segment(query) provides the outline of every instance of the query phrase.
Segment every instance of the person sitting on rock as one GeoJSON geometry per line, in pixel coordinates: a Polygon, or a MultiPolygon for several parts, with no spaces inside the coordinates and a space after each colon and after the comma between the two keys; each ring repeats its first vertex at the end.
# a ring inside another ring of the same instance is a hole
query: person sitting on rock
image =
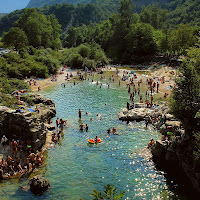
{"type": "Polygon", "coordinates": [[[167,129],[167,136],[168,140],[171,140],[171,136],[173,135],[172,128],[172,126],[168,126],[167,129]]]}
{"type": "Polygon", "coordinates": [[[0,168],[0,180],[4,180],[8,178],[10,176],[8,175],[4,175],[4,172],[2,168],[0,168]]]}
{"type": "Polygon", "coordinates": [[[27,156],[25,165],[27,169],[27,171],[29,171],[30,167],[30,158],[28,157],[27,156]]]}
{"type": "Polygon", "coordinates": [[[40,108],[39,110],[38,105],[37,107],[36,105],[35,112],[39,113],[40,112],[40,108]]]}
{"type": "Polygon", "coordinates": [[[6,161],[9,168],[13,173],[14,174],[15,174],[14,167],[14,161],[8,154],[6,160],[6,161]]]}
{"type": "Polygon", "coordinates": [[[154,143],[153,137],[148,144],[148,148],[152,147],[152,146],[154,143]]]}
{"type": "Polygon", "coordinates": [[[42,164],[42,160],[40,156],[38,154],[36,157],[36,163],[35,161],[36,166],[38,166],[42,164]]]}
{"type": "Polygon", "coordinates": [[[35,167],[36,155],[33,153],[31,153],[28,157],[30,158],[30,162],[32,165],[32,169],[36,168],[35,167]]]}
{"type": "Polygon", "coordinates": [[[7,162],[2,158],[1,162],[0,163],[0,168],[5,169],[7,166],[7,162]]]}
{"type": "Polygon", "coordinates": [[[26,150],[26,154],[29,154],[30,153],[32,149],[31,150],[32,145],[31,147],[32,143],[30,139],[28,139],[26,143],[27,143],[26,150]]]}
{"type": "Polygon", "coordinates": [[[17,156],[15,163],[16,168],[18,169],[20,173],[23,173],[23,170],[21,166],[21,162],[19,158],[17,156]]]}

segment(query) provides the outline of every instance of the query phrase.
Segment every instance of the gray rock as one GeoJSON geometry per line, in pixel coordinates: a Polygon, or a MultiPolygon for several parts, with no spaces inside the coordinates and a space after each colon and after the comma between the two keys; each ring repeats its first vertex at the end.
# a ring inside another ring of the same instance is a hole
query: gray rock
{"type": "Polygon", "coordinates": [[[132,121],[137,120],[135,121],[140,121],[144,120],[150,116],[154,113],[154,110],[147,108],[135,108],[130,110],[124,109],[118,114],[119,119],[122,120],[128,121],[132,121]]]}
{"type": "Polygon", "coordinates": [[[174,116],[171,114],[166,114],[166,119],[170,121],[170,120],[174,119],[174,116]]]}
{"type": "Polygon", "coordinates": [[[135,108],[145,108],[145,104],[143,103],[135,103],[134,106],[135,104],[135,108]]]}
{"type": "Polygon", "coordinates": [[[37,104],[41,111],[39,112],[41,113],[32,113],[28,111],[28,108],[26,108],[27,112],[23,113],[15,113],[10,109],[5,107],[0,106],[0,139],[4,133],[8,139],[13,139],[13,138],[15,134],[16,139],[22,139],[25,143],[29,138],[32,142],[32,149],[33,151],[40,150],[45,143],[46,139],[47,128],[44,123],[46,123],[46,120],[55,116],[56,112],[55,103],[51,100],[45,98],[40,95],[31,94],[31,96],[35,98],[39,98],[43,103],[37,104]],[[45,104],[50,104],[51,102],[51,105],[47,105],[45,104]]]}

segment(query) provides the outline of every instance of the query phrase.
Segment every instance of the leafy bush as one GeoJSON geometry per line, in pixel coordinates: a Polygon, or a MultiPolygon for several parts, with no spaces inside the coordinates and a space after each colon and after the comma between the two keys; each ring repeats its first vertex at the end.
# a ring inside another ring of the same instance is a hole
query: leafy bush
{"type": "Polygon", "coordinates": [[[89,69],[95,69],[96,65],[96,62],[93,60],[92,60],[85,58],[83,62],[83,66],[84,68],[87,67],[89,69]]]}
{"type": "Polygon", "coordinates": [[[75,48],[67,49],[64,51],[62,61],[64,65],[68,65],[74,68],[83,68],[87,67],[90,68],[94,68],[97,66],[103,66],[109,63],[109,59],[108,59],[103,51],[100,46],[100,45],[94,43],[90,44],[85,43],[75,48]]]}
{"type": "Polygon", "coordinates": [[[13,91],[18,90],[22,90],[27,89],[29,90],[30,88],[28,84],[22,80],[14,79],[10,79],[2,78],[4,79],[0,79],[0,87],[2,88],[1,91],[2,93],[11,94],[12,94],[13,91]]]}
{"type": "Polygon", "coordinates": [[[93,194],[90,195],[94,197],[94,199],[92,200],[105,200],[114,199],[112,200],[122,199],[123,195],[124,197],[125,191],[120,191],[120,194],[117,195],[117,191],[116,191],[117,189],[113,186],[115,185],[109,185],[109,184],[103,187],[106,189],[103,191],[103,195],[100,191],[94,190],[93,189],[93,194]]]}

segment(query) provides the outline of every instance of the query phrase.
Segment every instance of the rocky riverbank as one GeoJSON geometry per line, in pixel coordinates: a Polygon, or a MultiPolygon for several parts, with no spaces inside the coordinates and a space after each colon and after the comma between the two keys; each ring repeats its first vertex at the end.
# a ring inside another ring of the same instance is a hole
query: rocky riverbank
{"type": "Polygon", "coordinates": [[[151,150],[153,157],[154,162],[165,170],[170,174],[174,174],[174,175],[179,177],[179,182],[181,182],[189,187],[191,187],[195,189],[196,191],[200,193],[200,174],[199,165],[195,160],[193,156],[193,152],[191,146],[193,145],[190,138],[184,134],[171,141],[164,141],[158,140],[151,148],[151,150]]]}
{"type": "Polygon", "coordinates": [[[25,106],[21,106],[19,109],[15,110],[8,108],[4,106],[0,106],[0,129],[1,127],[0,133],[0,137],[1,139],[4,134],[9,140],[16,139],[20,139],[25,142],[24,143],[25,145],[27,140],[30,140],[32,144],[32,151],[41,150],[42,146],[45,144],[46,140],[46,136],[48,132],[48,128],[47,121],[55,116],[56,113],[55,104],[52,100],[46,98],[38,94],[29,94],[29,97],[32,98],[33,103],[34,101],[35,106],[31,107],[25,106]]]}
{"type": "Polygon", "coordinates": [[[156,107],[150,108],[145,108],[143,104],[136,104],[134,109],[130,109],[124,108],[118,115],[119,119],[125,121],[147,121],[153,125],[162,134],[162,138],[153,144],[150,149],[151,150],[154,162],[163,169],[174,177],[174,176],[178,176],[179,181],[193,187],[196,191],[200,192],[200,172],[198,163],[196,163],[191,146],[194,145],[189,137],[185,133],[184,129],[181,127],[181,123],[173,115],[169,113],[169,108],[165,105],[161,105],[156,107]],[[167,133],[172,132],[172,135],[168,136],[167,133]]]}

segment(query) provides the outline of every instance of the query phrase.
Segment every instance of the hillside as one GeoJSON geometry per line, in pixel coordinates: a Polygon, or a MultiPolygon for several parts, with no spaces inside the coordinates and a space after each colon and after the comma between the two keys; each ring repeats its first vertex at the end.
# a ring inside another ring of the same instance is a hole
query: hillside
{"type": "Polygon", "coordinates": [[[4,13],[0,13],[0,18],[4,17],[6,14],[4,13]]]}
{"type": "Polygon", "coordinates": [[[65,3],[77,5],[77,4],[86,3],[90,2],[90,0],[30,0],[29,5],[28,3],[27,8],[38,7],[36,8],[43,7],[46,5],[52,5],[56,3],[62,4],[65,3]]]}
{"type": "MultiPolygon", "coordinates": [[[[61,25],[63,30],[66,30],[69,24],[73,26],[80,26],[84,24],[88,25],[92,23],[99,23],[100,21],[108,19],[112,14],[118,12],[120,0],[31,0],[27,7],[40,7],[45,6],[37,9],[46,15],[53,14],[55,15],[61,25]],[[60,3],[67,2],[73,3],[79,5],[68,4],[66,3],[62,4],[60,3]],[[60,4],[49,5],[43,6],[46,4],[50,4],[57,3],[59,2],[60,4]],[[88,4],[77,4],[83,2],[88,4]]],[[[149,3],[158,3],[161,7],[166,8],[169,12],[169,21],[168,19],[169,26],[173,27],[179,24],[183,23],[187,23],[194,26],[196,25],[200,25],[200,0],[139,0],[132,1],[136,4],[136,11],[140,12],[143,5],[147,5],[149,3]]],[[[1,18],[0,19],[0,37],[2,33],[8,31],[12,27],[14,22],[19,18],[24,10],[17,10],[1,18]]]]}
{"type": "MultiPolygon", "coordinates": [[[[52,5],[56,3],[61,4],[65,3],[77,5],[79,4],[88,3],[90,2],[96,4],[104,4],[111,5],[116,4],[118,7],[120,3],[120,0],[30,0],[29,5],[28,3],[27,8],[38,7],[36,8],[43,7],[46,5],[52,5]]],[[[133,0],[133,1],[136,5],[137,10],[141,10],[142,6],[145,5],[145,6],[149,4],[157,3],[162,6],[163,6],[168,2],[171,0],[133,0]]]]}
{"type": "Polygon", "coordinates": [[[182,23],[189,23],[189,24],[194,26],[196,25],[200,26],[200,0],[174,0],[167,4],[166,3],[166,8],[170,11],[169,14],[170,17],[169,22],[170,24],[174,25],[182,23]]]}

